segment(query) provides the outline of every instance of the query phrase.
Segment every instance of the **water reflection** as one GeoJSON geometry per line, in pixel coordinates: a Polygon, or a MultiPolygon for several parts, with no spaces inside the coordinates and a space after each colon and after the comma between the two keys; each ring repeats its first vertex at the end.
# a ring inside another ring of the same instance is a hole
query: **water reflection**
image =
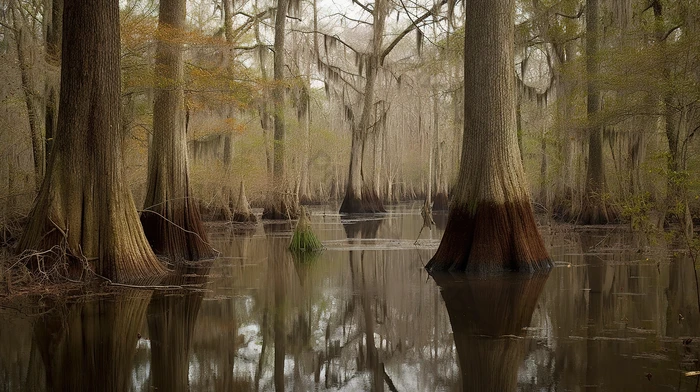
{"type": "MultiPolygon", "coordinates": [[[[147,321],[150,338],[151,358],[150,365],[150,388],[163,391],[189,391],[189,378],[190,348],[195,324],[204,295],[204,290],[198,289],[194,291],[188,290],[160,291],[153,294],[147,310],[147,321]]],[[[198,287],[206,281],[210,265],[209,261],[195,264],[180,264],[174,274],[166,278],[160,285],[167,286],[198,287]]]]}
{"type": "Polygon", "coordinates": [[[547,279],[547,275],[510,275],[482,277],[456,277],[446,274],[435,274],[434,278],[440,289],[449,316],[460,366],[462,391],[516,391],[518,383],[518,371],[528,348],[528,343],[524,338],[538,300],[547,279]]]}
{"type": "Polygon", "coordinates": [[[105,298],[92,299],[63,306],[56,304],[53,310],[38,319],[34,331],[35,342],[43,360],[46,389],[50,391],[125,391],[131,388],[131,373],[135,353],[139,339],[139,331],[144,321],[151,293],[137,290],[127,290],[105,298]]]}
{"type": "MultiPolygon", "coordinates": [[[[402,207],[376,217],[346,217],[315,211],[311,224],[327,249],[315,258],[296,258],[287,252],[291,231],[266,231],[261,224],[239,233],[217,225],[211,229],[210,238],[223,255],[212,263],[210,271],[185,272],[192,279],[207,279],[203,290],[142,292],[124,291],[115,296],[97,296],[63,306],[46,302],[50,314],[27,316],[15,311],[0,310],[0,391],[106,390],[142,391],[156,390],[225,391],[380,391],[540,390],[587,391],[667,390],[697,391],[698,377],[686,377],[682,372],[699,370],[700,318],[693,262],[662,241],[640,250],[634,236],[619,227],[594,231],[563,225],[542,228],[556,266],[547,278],[523,279],[515,277],[486,280],[430,278],[422,267],[438,245],[441,230],[437,228],[413,245],[422,223],[419,208],[402,207]]],[[[173,281],[160,284],[191,284],[186,281],[173,281]]]]}

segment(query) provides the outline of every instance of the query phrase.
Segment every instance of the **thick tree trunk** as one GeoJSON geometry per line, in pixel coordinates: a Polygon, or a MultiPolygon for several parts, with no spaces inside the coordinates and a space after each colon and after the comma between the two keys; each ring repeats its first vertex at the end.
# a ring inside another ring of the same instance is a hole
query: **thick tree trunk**
{"type": "Polygon", "coordinates": [[[367,57],[366,74],[362,111],[359,123],[353,126],[352,133],[351,155],[348,179],[345,195],[340,208],[340,213],[366,213],[385,212],[383,204],[371,185],[365,182],[363,170],[363,154],[370,127],[370,117],[373,112],[376,77],[379,66],[379,59],[381,51],[386,15],[386,5],[384,0],[380,0],[375,3],[373,15],[373,30],[372,53],[367,57]]]}
{"type": "Polygon", "coordinates": [[[153,136],[149,147],[148,186],[141,221],[148,239],[155,252],[166,256],[176,262],[183,260],[197,260],[213,256],[213,252],[207,240],[207,236],[202,224],[198,205],[190,196],[188,173],[187,143],[185,126],[183,81],[184,77],[184,67],[181,42],[186,25],[186,0],[161,0],[159,8],[159,17],[155,63],[155,71],[162,79],[155,93],[153,123],[153,136]]]}
{"type": "Polygon", "coordinates": [[[451,270],[486,271],[519,270],[528,271],[551,268],[551,264],[544,244],[539,234],[527,191],[516,134],[514,104],[513,46],[515,5],[514,0],[469,0],[466,5],[470,12],[466,13],[465,53],[472,53],[465,60],[465,118],[463,146],[459,178],[452,195],[453,199],[445,232],[437,252],[426,267],[428,271],[451,270]]]}
{"type": "Polygon", "coordinates": [[[46,250],[65,243],[68,253],[79,260],[70,264],[80,269],[85,261],[89,262],[96,272],[112,280],[124,281],[162,273],[164,269],[151,250],[138,222],[138,216],[130,192],[124,181],[122,149],[122,137],[119,126],[120,68],[119,10],[117,2],[106,0],[65,4],[64,20],[60,106],[57,135],[46,175],[30,216],[28,225],[18,247],[18,251],[46,250]]]}
{"type": "Polygon", "coordinates": [[[587,114],[589,123],[588,130],[588,161],[585,188],[585,194],[581,213],[578,219],[578,224],[604,224],[617,220],[616,212],[608,204],[606,197],[607,189],[605,180],[603,148],[603,126],[598,123],[600,121],[595,117],[601,108],[599,83],[596,79],[598,75],[598,43],[600,31],[598,14],[599,10],[598,0],[586,0],[586,69],[588,78],[587,85],[587,114]]]}

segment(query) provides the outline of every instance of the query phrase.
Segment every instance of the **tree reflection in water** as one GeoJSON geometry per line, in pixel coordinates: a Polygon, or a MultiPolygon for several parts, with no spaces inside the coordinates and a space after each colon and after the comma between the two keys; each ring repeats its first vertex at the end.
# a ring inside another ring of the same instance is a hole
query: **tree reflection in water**
{"type": "Polygon", "coordinates": [[[516,391],[518,383],[518,370],[528,348],[528,343],[524,338],[540,295],[547,279],[547,274],[528,275],[512,274],[485,277],[455,276],[448,274],[434,274],[433,277],[439,286],[450,319],[461,372],[463,391],[486,391],[503,392],[516,391]]]}
{"type": "Polygon", "coordinates": [[[122,392],[130,389],[134,355],[137,347],[139,330],[143,324],[151,295],[150,291],[126,290],[112,295],[56,307],[49,313],[37,320],[34,331],[35,340],[43,359],[46,378],[46,389],[50,391],[109,391],[122,392]]]}
{"type": "Polygon", "coordinates": [[[148,307],[147,317],[151,346],[151,362],[150,387],[156,390],[177,392],[189,390],[189,370],[191,341],[195,325],[204,294],[201,286],[206,282],[209,269],[212,264],[208,261],[189,264],[178,264],[175,273],[165,278],[161,285],[171,286],[194,287],[194,290],[161,291],[154,293],[148,307]]]}

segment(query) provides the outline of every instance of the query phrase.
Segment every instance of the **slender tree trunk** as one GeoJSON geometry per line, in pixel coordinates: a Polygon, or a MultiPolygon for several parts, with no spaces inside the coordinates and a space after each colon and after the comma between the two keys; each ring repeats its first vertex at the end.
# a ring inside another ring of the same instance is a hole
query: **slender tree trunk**
{"type": "Polygon", "coordinates": [[[353,123],[352,134],[351,156],[348,179],[345,195],[340,208],[340,213],[369,213],[385,211],[382,202],[374,192],[373,187],[365,182],[363,170],[363,152],[370,128],[370,121],[374,103],[374,93],[377,73],[379,66],[387,5],[384,0],[376,0],[373,15],[373,30],[372,53],[367,57],[366,74],[362,112],[358,125],[353,123]]]}
{"type": "Polygon", "coordinates": [[[22,89],[24,93],[24,99],[28,117],[33,156],[35,188],[38,191],[42,183],[45,169],[45,151],[44,138],[42,134],[41,119],[41,113],[39,104],[39,100],[35,91],[33,78],[32,78],[28,55],[25,51],[24,42],[25,28],[19,23],[20,13],[13,9],[13,22],[15,30],[15,36],[17,56],[20,73],[22,89]]]}
{"type": "Polygon", "coordinates": [[[117,2],[108,0],[96,0],[65,4],[64,18],[60,106],[57,133],[47,172],[31,213],[27,227],[18,247],[18,251],[45,250],[65,242],[69,254],[80,260],[70,264],[80,269],[87,260],[97,273],[115,281],[124,281],[162,273],[163,267],[152,252],[138,222],[138,216],[129,190],[124,181],[122,138],[119,125],[120,63],[119,8],[117,2]]]}
{"type": "Polygon", "coordinates": [[[194,199],[190,198],[186,133],[184,111],[184,66],[182,50],[182,41],[186,27],[186,0],[160,0],[155,63],[155,73],[163,78],[155,92],[153,123],[153,137],[149,147],[148,186],[141,219],[144,230],[154,251],[158,254],[165,255],[174,261],[203,259],[213,255],[201,220],[199,208],[194,199]]]}
{"type": "Polygon", "coordinates": [[[607,189],[605,179],[605,172],[603,150],[603,128],[596,117],[601,108],[601,95],[598,80],[598,42],[600,33],[599,8],[598,0],[586,0],[586,69],[588,78],[587,85],[588,146],[588,159],[585,189],[582,212],[579,216],[578,223],[583,224],[603,224],[611,222],[617,219],[615,211],[607,204],[606,197],[607,189]]]}
{"type": "Polygon", "coordinates": [[[63,0],[50,0],[51,7],[50,20],[47,24],[45,61],[49,69],[46,76],[45,83],[45,119],[44,123],[45,127],[45,156],[50,155],[58,119],[58,90],[60,83],[61,42],[63,19],[63,0]]]}
{"type": "Polygon", "coordinates": [[[274,122],[273,174],[273,182],[270,186],[271,198],[263,213],[263,219],[287,219],[299,217],[298,198],[293,196],[286,176],[285,159],[285,119],[286,89],[284,85],[285,55],[286,19],[289,0],[277,0],[277,6],[275,24],[274,53],[274,84],[272,97],[274,108],[273,116],[274,122]]]}
{"type": "Polygon", "coordinates": [[[433,211],[447,211],[449,205],[447,193],[447,181],[445,177],[443,164],[442,149],[443,143],[441,142],[439,116],[439,98],[437,89],[434,89],[433,106],[433,114],[434,118],[433,122],[435,131],[434,141],[435,159],[434,159],[436,168],[435,173],[435,197],[433,201],[433,211]]]}
{"type": "Polygon", "coordinates": [[[466,13],[465,53],[471,53],[465,59],[465,122],[460,171],[444,235],[437,251],[426,267],[431,272],[443,270],[497,271],[506,269],[530,271],[550,268],[551,264],[546,249],[538,231],[525,183],[525,177],[518,147],[515,119],[515,84],[512,69],[513,61],[515,0],[468,0],[465,5],[470,12],[466,13]]]}
{"type": "MultiPolygon", "coordinates": [[[[265,53],[269,49],[263,43],[260,33],[259,20],[255,20],[255,33],[259,63],[261,74],[261,80],[263,84],[262,91],[262,101],[259,106],[259,111],[265,149],[267,169],[267,180],[271,181],[274,169],[273,164],[273,151],[274,147],[269,135],[272,121],[269,111],[269,96],[267,84],[268,78],[265,53]]],[[[256,0],[254,8],[258,9],[258,1],[256,0]]]]}

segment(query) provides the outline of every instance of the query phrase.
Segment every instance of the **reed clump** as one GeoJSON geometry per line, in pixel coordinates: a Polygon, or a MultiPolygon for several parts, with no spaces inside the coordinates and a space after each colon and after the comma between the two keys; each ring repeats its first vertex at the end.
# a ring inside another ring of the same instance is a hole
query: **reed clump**
{"type": "Polygon", "coordinates": [[[322,251],[323,247],[320,241],[314,233],[311,227],[310,220],[306,208],[302,207],[300,217],[294,232],[288,249],[294,253],[314,253],[322,251]]]}

